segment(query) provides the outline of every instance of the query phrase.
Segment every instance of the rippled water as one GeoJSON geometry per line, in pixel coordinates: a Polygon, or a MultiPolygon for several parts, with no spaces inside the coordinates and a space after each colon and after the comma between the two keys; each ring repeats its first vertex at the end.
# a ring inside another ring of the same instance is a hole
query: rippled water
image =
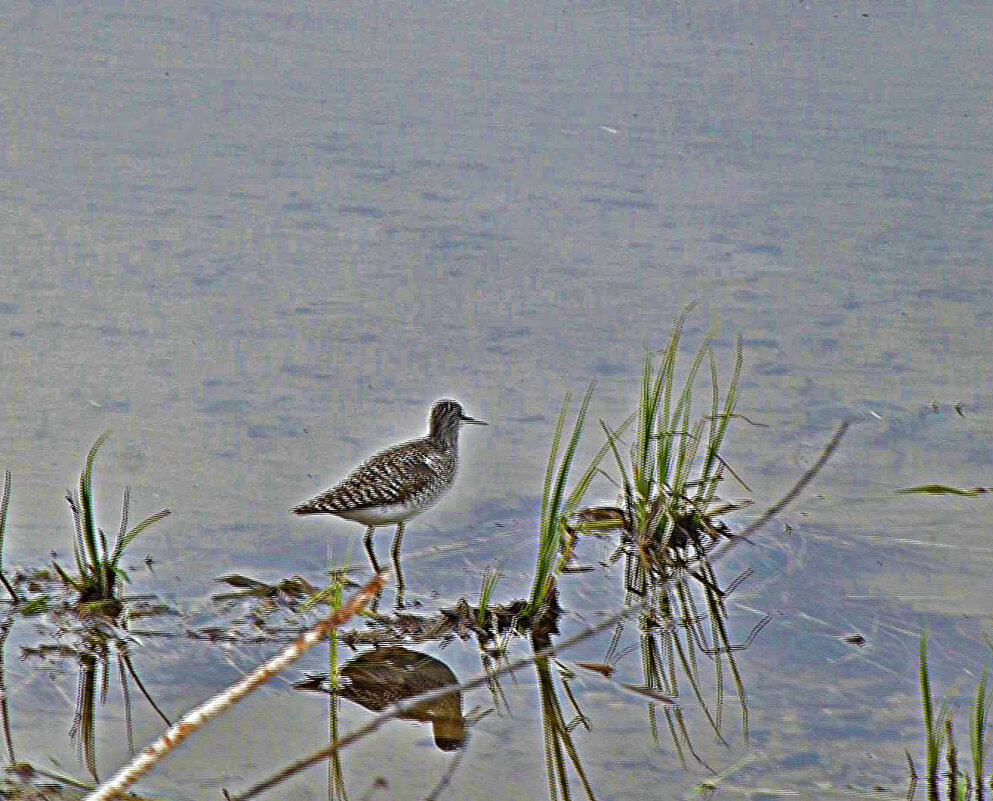
{"type": "MultiPolygon", "coordinates": [[[[333,482],[379,446],[422,433],[431,401],[450,395],[492,426],[463,433],[463,473],[448,500],[410,525],[403,548],[409,596],[427,609],[477,596],[484,566],[502,564],[498,602],[527,594],[546,449],[563,395],[599,380],[590,418],[618,423],[634,406],[645,349],[664,346],[672,320],[693,299],[682,355],[687,363],[714,321],[721,375],[730,372],[736,335],[744,337],[746,368],[739,411],[769,427],[733,426],[724,452],[751,489],[727,488],[765,508],[809,468],[841,419],[858,422],[816,483],[723,569],[756,571],[731,599],[732,637],[740,642],[763,613],[776,616],[739,660],[749,700],[749,743],[731,706],[725,747],[690,702],[685,710],[700,758],[718,773],[750,759],[721,784],[717,794],[828,797],[881,786],[903,793],[906,749],[921,754],[916,636],[930,630],[935,691],[970,695],[988,654],[989,499],[894,495],[912,484],[992,485],[993,195],[990,185],[991,20],[980,3],[885,5],[714,3],[669,6],[572,3],[539,8],[513,3],[276,4],[46,3],[11,1],[0,18],[0,92],[4,98],[0,230],[0,372],[5,400],[0,459],[14,474],[4,566],[70,561],[71,527],[63,498],[99,432],[114,427],[94,472],[102,526],[113,531],[123,485],[131,485],[134,520],[168,506],[174,514],[146,532],[128,555],[135,590],[165,597],[197,625],[218,622],[212,578],[237,571],[271,582],[298,572],[319,583],[328,553],[361,555],[358,524],[293,518],[288,509],[333,482]],[[869,640],[861,649],[840,639],[857,631],[869,640]]],[[[176,797],[203,797],[205,788],[246,786],[327,737],[327,704],[275,682],[154,771],[143,786],[176,797]]],[[[574,733],[597,798],[679,796],[710,774],[690,755],[684,769],[666,733],[654,744],[644,701],[586,675],[573,687],[593,729],[574,733]]],[[[510,709],[476,724],[450,797],[533,797],[548,792],[533,669],[505,686],[510,709]]],[[[68,740],[76,678],[69,660],[42,670],[13,656],[35,636],[22,626],[5,646],[16,757],[85,775],[68,740]]],[[[150,637],[135,657],[159,704],[175,717],[269,652],[150,637]]],[[[448,764],[423,726],[395,722],[348,754],[345,777],[354,798],[382,773],[393,797],[424,797],[448,764]]],[[[566,633],[620,604],[617,572],[575,575],[562,585],[566,633]]],[[[112,691],[97,729],[98,769],[105,776],[125,759],[120,696],[112,691]]],[[[456,643],[433,652],[462,680],[480,670],[476,649],[456,643]]],[[[295,780],[287,798],[323,796],[326,779],[319,768],[295,780]]],[[[136,703],[138,745],[160,731],[154,712],[136,703]]],[[[573,659],[602,660],[609,637],[580,645],[573,659]]],[[[603,440],[591,423],[577,459],[583,465],[603,440]]],[[[621,681],[638,682],[638,653],[617,663],[621,681]]],[[[616,490],[604,479],[590,497],[612,502],[616,490]]],[[[486,691],[464,698],[466,709],[493,704],[486,691]]],[[[343,704],[346,728],[370,713],[343,704]]]]}

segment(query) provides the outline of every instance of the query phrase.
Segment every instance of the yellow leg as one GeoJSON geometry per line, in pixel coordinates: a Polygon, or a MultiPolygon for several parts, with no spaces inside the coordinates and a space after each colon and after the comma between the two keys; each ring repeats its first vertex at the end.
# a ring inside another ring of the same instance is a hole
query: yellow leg
{"type": "Polygon", "coordinates": [[[399,523],[397,528],[392,547],[391,552],[397,587],[396,594],[396,608],[400,609],[404,607],[404,600],[405,586],[402,571],[400,565],[399,557],[404,531],[404,527],[403,523],[399,523]]]}
{"type": "Polygon", "coordinates": [[[367,554],[374,572],[378,573],[380,568],[375,556],[372,540],[374,530],[374,526],[368,526],[364,539],[364,543],[367,554]]]}

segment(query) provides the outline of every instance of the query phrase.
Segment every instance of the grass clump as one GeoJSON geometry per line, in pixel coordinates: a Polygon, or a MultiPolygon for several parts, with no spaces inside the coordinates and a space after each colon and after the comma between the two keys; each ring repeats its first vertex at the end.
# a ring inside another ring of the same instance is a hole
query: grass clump
{"type": "Polygon", "coordinates": [[[631,447],[629,464],[625,465],[618,448],[618,434],[604,427],[620,476],[623,504],[620,515],[626,537],[623,545],[638,557],[629,563],[628,587],[642,593],[649,573],[666,580],[681,562],[679,555],[688,548],[701,557],[706,546],[729,533],[717,520],[717,514],[728,511],[728,506],[711,507],[726,469],[730,471],[719,452],[737,402],[743,360],[741,340],[737,344],[735,365],[722,407],[715,359],[711,345],[713,330],[696,354],[679,395],[674,388],[678,344],[689,307],[675,322],[670,340],[656,366],[656,354],[649,353],[644,364],[637,417],[637,435],[631,447]],[[694,387],[705,357],[709,361],[711,390],[710,413],[694,422],[691,415],[694,387]],[[697,459],[702,445],[703,457],[697,459]]]}
{"type": "Polygon", "coordinates": [[[491,602],[493,593],[501,575],[496,567],[491,567],[484,570],[480,591],[480,598],[476,616],[476,623],[481,629],[488,623],[491,602]]]}
{"type": "MultiPolygon", "coordinates": [[[[667,347],[647,355],[642,371],[638,408],[626,424],[613,430],[600,421],[617,469],[620,498],[617,506],[587,507],[574,515],[570,526],[576,533],[618,531],[620,540],[609,561],[623,560],[627,605],[646,604],[638,628],[645,690],[676,698],[684,675],[719,741],[723,741],[722,731],[725,673],[729,670],[741,709],[743,734],[748,737],[748,718],[744,687],[733,654],[744,646],[731,644],[728,637],[726,599],[745,575],[722,588],[708,555],[720,539],[734,536],[718,517],[741,506],[720,501],[716,492],[726,472],[735,475],[719,453],[737,404],[743,360],[741,339],[737,341],[734,369],[722,400],[716,361],[711,345],[715,330],[711,331],[695,355],[681,388],[676,385],[677,356],[683,327],[692,304],[675,321],[667,347]],[[709,364],[709,407],[705,415],[694,419],[693,400],[703,364],[709,364]],[[713,662],[716,701],[712,707],[705,701],[700,662],[701,656],[713,662]],[[621,433],[631,418],[637,421],[627,460],[621,456],[621,433]]],[[[685,749],[694,753],[679,707],[663,707],[663,713],[681,760],[685,749]]],[[[653,735],[658,737],[654,703],[649,706],[653,735]]],[[[621,634],[619,626],[611,649],[617,648],[621,634]]]]}
{"type": "Polygon", "coordinates": [[[112,549],[108,549],[106,537],[103,530],[97,527],[92,485],[92,472],[97,453],[110,434],[109,429],[100,435],[89,451],[76,492],[67,492],[66,499],[69,505],[75,529],[73,551],[78,575],[74,576],[56,562],[52,562],[63,583],[78,593],[80,604],[119,606],[118,594],[119,580],[128,581],[127,575],[120,566],[120,561],[126,548],[147,528],[170,514],[170,510],[162,509],[129,529],[130,487],[125,487],[120,524],[116,540],[112,549]]]}

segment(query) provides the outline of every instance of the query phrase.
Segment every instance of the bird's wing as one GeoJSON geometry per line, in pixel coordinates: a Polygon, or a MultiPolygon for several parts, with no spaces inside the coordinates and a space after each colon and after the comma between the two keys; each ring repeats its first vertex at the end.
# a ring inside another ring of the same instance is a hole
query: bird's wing
{"type": "Polygon", "coordinates": [[[375,455],[359,466],[341,482],[320,495],[293,509],[294,513],[301,515],[338,512],[399,503],[408,498],[415,498],[428,491],[439,479],[438,470],[442,468],[443,456],[428,444],[419,448],[410,447],[415,444],[422,444],[422,439],[389,448],[375,455]]]}

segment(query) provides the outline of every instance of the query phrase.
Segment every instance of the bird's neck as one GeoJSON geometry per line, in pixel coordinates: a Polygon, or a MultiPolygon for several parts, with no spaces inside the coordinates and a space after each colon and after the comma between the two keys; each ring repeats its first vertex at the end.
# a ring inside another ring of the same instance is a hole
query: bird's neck
{"type": "Polygon", "coordinates": [[[457,428],[454,429],[442,427],[437,430],[430,433],[429,437],[441,447],[453,451],[457,451],[459,433],[457,428]]]}

